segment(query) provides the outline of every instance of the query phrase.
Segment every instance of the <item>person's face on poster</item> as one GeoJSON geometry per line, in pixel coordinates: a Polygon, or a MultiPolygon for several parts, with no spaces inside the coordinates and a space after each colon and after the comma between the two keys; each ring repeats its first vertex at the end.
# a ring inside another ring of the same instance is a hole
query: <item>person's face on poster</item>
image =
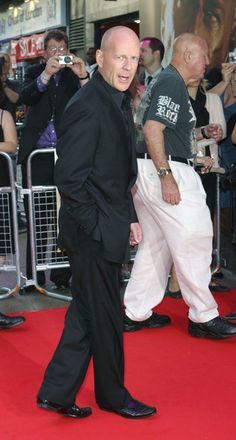
{"type": "Polygon", "coordinates": [[[235,37],[236,19],[235,14],[236,4],[236,0],[174,0],[173,5],[173,21],[175,37],[184,32],[192,32],[198,34],[207,41],[209,48],[210,67],[218,66],[226,60],[229,50],[234,50],[236,40],[235,37]]]}

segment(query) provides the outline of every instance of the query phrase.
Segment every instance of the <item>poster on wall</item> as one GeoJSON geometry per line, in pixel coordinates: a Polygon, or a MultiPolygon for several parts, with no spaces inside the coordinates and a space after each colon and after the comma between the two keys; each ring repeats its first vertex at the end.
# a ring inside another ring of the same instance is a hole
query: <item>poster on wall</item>
{"type": "Polygon", "coordinates": [[[229,61],[230,56],[229,53],[234,51],[236,47],[236,0],[162,0],[161,13],[161,38],[166,49],[166,55],[164,61],[167,65],[170,61],[174,40],[178,35],[184,32],[192,32],[197,34],[206,39],[209,47],[209,53],[210,63],[209,68],[214,67],[219,67],[222,62],[229,61]]]}

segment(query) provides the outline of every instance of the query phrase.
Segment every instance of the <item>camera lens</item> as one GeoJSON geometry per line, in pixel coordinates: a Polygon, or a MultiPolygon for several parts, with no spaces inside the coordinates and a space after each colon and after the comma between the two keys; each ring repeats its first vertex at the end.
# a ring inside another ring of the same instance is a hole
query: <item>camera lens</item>
{"type": "Polygon", "coordinates": [[[71,57],[69,56],[65,56],[64,59],[65,64],[67,64],[71,63],[71,57]]]}

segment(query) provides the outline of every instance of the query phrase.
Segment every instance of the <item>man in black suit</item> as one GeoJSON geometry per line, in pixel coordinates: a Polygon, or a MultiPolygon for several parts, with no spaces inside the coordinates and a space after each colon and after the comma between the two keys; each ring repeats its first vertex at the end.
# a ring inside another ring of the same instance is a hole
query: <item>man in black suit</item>
{"type": "MultiPolygon", "coordinates": [[[[18,156],[18,163],[22,165],[22,177],[23,187],[27,187],[27,173],[26,169],[28,157],[33,150],[47,148],[55,147],[57,141],[58,131],[64,109],[69,100],[82,85],[90,79],[85,69],[84,63],[80,58],[73,56],[73,64],[61,64],[58,57],[69,55],[67,34],[59,30],[53,30],[47,33],[44,43],[45,47],[45,63],[33,65],[27,70],[24,81],[22,94],[23,102],[28,108],[25,125],[21,138],[20,146],[18,156]]],[[[54,155],[46,153],[35,156],[32,161],[32,185],[53,185],[54,155]]],[[[57,269],[51,270],[51,280],[55,283],[58,288],[64,287],[68,287],[70,276],[70,269],[57,269]]],[[[43,199],[44,195],[42,193],[40,200],[40,211],[36,220],[41,226],[41,230],[46,236],[48,226],[45,221],[45,211],[47,211],[49,204],[43,199]]],[[[26,272],[28,280],[32,278],[31,248],[29,232],[28,234],[27,241],[27,264],[26,272]]],[[[45,277],[44,272],[40,271],[37,274],[39,286],[45,284],[45,277]]],[[[22,289],[21,293],[28,291],[34,290],[34,286],[26,286],[22,289]]],[[[42,259],[45,254],[46,248],[46,244],[42,244],[42,259]]],[[[25,209],[28,218],[28,201],[25,197],[25,209]]]]}
{"type": "Polygon", "coordinates": [[[68,416],[80,418],[91,414],[91,408],[79,408],[75,403],[76,395],[84,379],[91,356],[93,356],[96,401],[100,408],[115,412],[124,417],[136,418],[150,416],[157,410],[133,399],[124,386],[124,371],[122,321],[122,311],[119,288],[119,278],[121,263],[129,260],[129,243],[133,245],[140,242],[142,234],[132,202],[131,189],[135,181],[137,170],[134,143],[133,121],[126,91],[129,87],[137,68],[139,56],[139,41],[136,35],[130,28],[120,26],[112,28],[104,34],[100,48],[97,52],[98,71],[86,86],[81,89],[70,101],[63,116],[61,135],[57,147],[58,159],[55,172],[55,180],[62,198],[59,226],[59,246],[67,250],[72,270],[72,291],[73,297],[65,319],[65,326],[60,342],[46,371],[43,382],[38,394],[37,402],[39,407],[55,411],[68,416]]]}

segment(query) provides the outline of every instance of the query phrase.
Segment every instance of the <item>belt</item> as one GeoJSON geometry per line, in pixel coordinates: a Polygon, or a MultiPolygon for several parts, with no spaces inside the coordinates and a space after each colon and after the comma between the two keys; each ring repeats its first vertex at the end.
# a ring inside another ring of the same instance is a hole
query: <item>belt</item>
{"type": "Polygon", "coordinates": [[[138,158],[145,159],[151,159],[151,156],[147,153],[136,153],[136,157],[138,158]]]}
{"type": "MultiPolygon", "coordinates": [[[[168,160],[184,163],[191,166],[195,166],[194,165],[193,159],[186,159],[181,157],[169,155],[168,158],[168,160]]],[[[137,158],[146,159],[151,159],[151,156],[147,153],[137,153],[136,156],[137,158]]]]}
{"type": "Polygon", "coordinates": [[[168,160],[173,161],[184,163],[191,166],[194,166],[194,162],[193,159],[186,159],[181,157],[169,155],[168,158],[168,160]]]}

